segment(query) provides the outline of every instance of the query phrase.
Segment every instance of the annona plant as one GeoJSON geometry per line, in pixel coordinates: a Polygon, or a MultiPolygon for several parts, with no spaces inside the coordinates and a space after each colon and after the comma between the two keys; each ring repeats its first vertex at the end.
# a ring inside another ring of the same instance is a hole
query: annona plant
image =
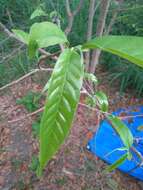
{"type": "MultiPolygon", "coordinates": [[[[45,107],[40,126],[40,141],[39,162],[39,166],[37,172],[40,176],[42,172],[48,162],[59,149],[62,144],[69,133],[72,123],[79,101],[80,94],[82,87],[83,83],[83,79],[87,79],[94,83],[98,82],[97,81],[96,77],[92,74],[84,72],[84,64],[83,53],[89,49],[100,48],[108,52],[115,54],[132,62],[142,67],[143,65],[143,37],[121,36],[107,36],[100,38],[96,38],[82,45],[79,45],[75,47],[70,47],[68,40],[63,31],[56,25],[52,23],[48,22],[40,22],[32,25],[29,33],[19,30],[12,30],[26,45],[27,43],[30,58],[38,55],[38,49],[41,48],[47,48],[47,47],[59,44],[63,46],[60,56],[59,56],[54,68],[50,79],[44,90],[47,90],[47,99],[45,105],[45,107]]],[[[90,93],[86,92],[94,103],[93,105],[98,107],[111,124],[120,137],[124,145],[125,146],[120,149],[124,149],[126,153],[120,158],[114,164],[110,166],[109,170],[116,168],[119,164],[123,163],[127,159],[131,159],[132,155],[130,151],[133,144],[133,136],[128,128],[119,118],[108,113],[108,101],[106,95],[102,92],[96,92],[90,93]]]]}

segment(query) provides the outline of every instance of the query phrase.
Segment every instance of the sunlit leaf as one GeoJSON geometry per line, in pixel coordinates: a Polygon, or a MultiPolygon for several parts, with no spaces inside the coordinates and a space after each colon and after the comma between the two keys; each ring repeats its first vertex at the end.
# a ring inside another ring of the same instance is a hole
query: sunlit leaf
{"type": "Polygon", "coordinates": [[[107,117],[110,122],[111,122],[112,126],[116,131],[119,135],[125,146],[126,147],[129,149],[132,145],[133,143],[133,136],[131,132],[127,126],[117,117],[113,115],[108,115],[107,117]]]}
{"type": "Polygon", "coordinates": [[[98,82],[98,81],[95,75],[91,73],[85,73],[84,76],[84,78],[94,83],[95,84],[99,83],[98,82]]]}
{"type": "Polygon", "coordinates": [[[129,36],[104,36],[102,37],[96,38],[91,40],[83,45],[83,49],[90,49],[99,48],[102,50],[112,53],[128,60],[138,65],[139,66],[143,67],[143,37],[129,36]]]}
{"type": "Polygon", "coordinates": [[[121,157],[114,163],[108,167],[107,168],[106,170],[109,172],[113,171],[115,169],[119,166],[124,163],[128,156],[127,152],[126,154],[125,154],[121,157]]]}
{"type": "Polygon", "coordinates": [[[39,22],[41,23],[36,23],[32,25],[30,29],[30,33],[29,34],[21,30],[13,30],[13,31],[18,38],[25,43],[28,44],[29,54],[32,59],[35,55],[38,48],[46,48],[46,47],[58,44],[63,44],[67,42],[68,42],[66,37],[63,31],[56,25],[50,22],[39,22]]]}
{"type": "Polygon", "coordinates": [[[30,31],[29,37],[30,39],[28,40],[36,41],[38,45],[39,48],[42,48],[47,47],[53,45],[59,44],[63,44],[63,43],[67,42],[67,39],[65,35],[60,28],[56,25],[50,22],[43,22],[39,23],[36,23],[31,26],[30,31]]]}
{"type": "Polygon", "coordinates": [[[15,35],[22,41],[27,44],[28,44],[29,40],[29,34],[21,30],[18,30],[14,29],[12,30],[15,35]]]}
{"type": "Polygon", "coordinates": [[[30,19],[34,19],[34,18],[43,16],[47,16],[47,12],[46,14],[44,10],[43,12],[43,9],[40,7],[39,7],[31,14],[30,19]]]}
{"type": "Polygon", "coordinates": [[[30,40],[28,46],[28,54],[30,59],[34,58],[35,57],[37,52],[38,46],[37,42],[33,40],[30,40]]]}
{"type": "Polygon", "coordinates": [[[83,71],[83,63],[80,55],[74,50],[66,49],[60,56],[57,62],[53,72],[49,86],[48,93],[47,102],[46,100],[45,110],[42,119],[40,129],[40,153],[39,158],[40,166],[38,172],[39,175],[42,170],[48,162],[57,151],[60,147],[60,146],[64,141],[69,132],[74,115],[79,100],[81,85],[82,87],[83,71]]]}
{"type": "Polygon", "coordinates": [[[99,105],[100,109],[104,112],[107,112],[108,110],[108,101],[107,97],[102,91],[98,91],[97,93],[96,91],[95,97],[99,103],[99,105]]]}
{"type": "Polygon", "coordinates": [[[128,154],[127,159],[130,160],[131,160],[133,155],[132,156],[131,152],[128,151],[127,154],[128,154]]]}

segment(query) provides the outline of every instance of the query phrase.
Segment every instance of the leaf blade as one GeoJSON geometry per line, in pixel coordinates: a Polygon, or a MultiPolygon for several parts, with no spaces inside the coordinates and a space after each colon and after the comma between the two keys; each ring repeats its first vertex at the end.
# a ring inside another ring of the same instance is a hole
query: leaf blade
{"type": "Polygon", "coordinates": [[[123,163],[125,163],[123,162],[127,159],[128,155],[127,153],[122,156],[115,162],[111,165],[107,167],[106,171],[110,172],[117,168],[119,166],[123,163]]]}
{"type": "Polygon", "coordinates": [[[44,10],[40,7],[38,7],[38,8],[34,10],[30,17],[31,20],[37,17],[46,16],[48,16],[44,10]]]}
{"type": "Polygon", "coordinates": [[[95,96],[98,102],[99,102],[99,106],[101,110],[101,111],[106,112],[108,111],[108,99],[106,95],[101,91],[99,91],[95,93],[95,96]]]}
{"type": "Polygon", "coordinates": [[[133,143],[133,136],[131,132],[127,126],[117,117],[113,115],[108,115],[107,118],[111,123],[113,128],[114,128],[119,135],[125,146],[126,147],[129,149],[132,145],[133,143]]]}
{"type": "Polygon", "coordinates": [[[12,30],[15,35],[22,41],[27,44],[28,44],[29,40],[29,34],[21,30],[14,29],[12,30]]]}
{"type": "Polygon", "coordinates": [[[102,50],[106,51],[119,56],[138,65],[139,66],[143,67],[143,53],[142,55],[143,49],[143,37],[127,36],[117,36],[112,35],[110,36],[105,36],[93,39],[83,45],[83,49],[90,48],[92,49],[99,48],[102,50]]]}
{"type": "Polygon", "coordinates": [[[68,134],[74,115],[78,102],[80,94],[80,90],[82,85],[83,71],[83,64],[80,55],[73,50],[68,49],[63,52],[60,57],[54,69],[49,86],[48,92],[48,96],[44,113],[42,119],[40,129],[40,152],[39,156],[40,166],[39,171],[42,171],[46,164],[52,157],[56,153],[60,146],[64,141],[64,140],[68,134]],[[75,76],[75,70],[77,71],[75,76]]]}
{"type": "Polygon", "coordinates": [[[96,85],[98,84],[98,82],[97,78],[94,74],[90,73],[85,73],[84,76],[84,78],[92,82],[96,85]]]}
{"type": "Polygon", "coordinates": [[[67,40],[67,39],[64,33],[58,26],[50,22],[38,22],[40,23],[35,23],[31,26],[30,31],[29,37],[30,39],[28,40],[36,41],[39,47],[40,48],[44,48],[49,46],[58,44],[62,44],[68,41],[67,40]]]}

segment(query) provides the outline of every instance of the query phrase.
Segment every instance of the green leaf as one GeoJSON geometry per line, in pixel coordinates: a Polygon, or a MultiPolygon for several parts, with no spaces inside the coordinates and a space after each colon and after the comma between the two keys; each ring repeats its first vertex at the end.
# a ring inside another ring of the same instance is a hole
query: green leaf
{"type": "Polygon", "coordinates": [[[99,92],[96,92],[95,96],[98,102],[99,102],[99,106],[100,108],[103,112],[107,112],[108,110],[108,101],[107,96],[101,91],[97,91],[99,92]]]}
{"type": "Polygon", "coordinates": [[[48,91],[51,79],[51,77],[45,85],[42,91],[42,93],[44,93],[48,91]]]}
{"type": "Polygon", "coordinates": [[[84,76],[84,78],[89,80],[95,84],[99,83],[98,82],[98,81],[95,75],[91,73],[85,73],[84,76]]]}
{"type": "Polygon", "coordinates": [[[59,44],[63,44],[63,43],[67,42],[67,39],[65,35],[60,28],[56,25],[50,22],[42,22],[40,23],[36,23],[31,26],[30,31],[29,37],[30,39],[28,40],[32,41],[36,41],[37,43],[39,48],[42,48],[47,47],[53,45],[59,44]]]}
{"type": "Polygon", "coordinates": [[[39,137],[40,129],[40,123],[36,121],[37,122],[32,123],[32,132],[34,137],[39,137]]]}
{"type": "Polygon", "coordinates": [[[38,45],[35,39],[35,42],[34,40],[30,40],[28,46],[28,54],[30,59],[34,58],[36,56],[38,48],[38,45]]]}
{"type": "Polygon", "coordinates": [[[138,65],[139,66],[143,67],[143,37],[127,36],[105,36],[97,38],[91,40],[83,45],[83,49],[87,48],[88,49],[100,48],[102,50],[112,53],[130,61],[138,65]]]}
{"type": "Polygon", "coordinates": [[[49,16],[44,12],[46,11],[42,11],[44,10],[40,7],[39,7],[31,14],[30,19],[35,19],[33,18],[44,16],[49,16]]]}
{"type": "Polygon", "coordinates": [[[39,102],[41,95],[38,93],[31,91],[30,91],[26,94],[27,95],[21,98],[16,100],[17,105],[18,104],[21,104],[25,106],[26,109],[30,112],[32,112],[38,109],[39,107],[39,102]]]}
{"type": "Polygon", "coordinates": [[[32,58],[34,57],[36,53],[38,48],[43,48],[54,45],[58,44],[62,44],[68,42],[68,41],[63,31],[56,25],[50,22],[39,22],[41,23],[36,23],[32,25],[30,29],[30,33],[29,34],[21,30],[13,30],[13,31],[18,38],[25,43],[28,44],[28,50],[30,58],[32,58]]]}
{"type": "Polygon", "coordinates": [[[70,49],[66,49],[60,56],[56,64],[53,72],[51,78],[48,91],[48,95],[43,116],[42,119],[40,129],[40,153],[39,158],[40,166],[37,172],[40,175],[43,169],[46,165],[49,160],[50,160],[60,147],[60,146],[64,141],[69,132],[79,99],[81,86],[82,86],[83,74],[83,63],[80,55],[74,50],[70,49]]]}
{"type": "Polygon", "coordinates": [[[28,44],[29,40],[29,34],[21,30],[18,30],[14,29],[12,30],[15,35],[22,41],[26,44],[28,44]]]}
{"type": "Polygon", "coordinates": [[[121,157],[114,163],[108,167],[107,168],[106,170],[109,172],[113,171],[115,169],[122,164],[124,163],[122,162],[125,162],[126,158],[127,160],[128,155],[127,153],[125,154],[121,157]]]}
{"type": "Polygon", "coordinates": [[[39,165],[39,161],[37,157],[38,156],[33,155],[32,158],[31,162],[29,166],[29,168],[30,170],[35,172],[37,168],[39,165]]]}
{"type": "Polygon", "coordinates": [[[127,126],[117,117],[113,115],[108,115],[107,118],[111,123],[113,128],[114,128],[119,135],[125,146],[126,147],[129,149],[132,145],[133,143],[133,136],[131,132],[127,126]]]}
{"type": "Polygon", "coordinates": [[[130,160],[132,159],[132,153],[128,151],[127,154],[128,154],[127,159],[130,160]]]}

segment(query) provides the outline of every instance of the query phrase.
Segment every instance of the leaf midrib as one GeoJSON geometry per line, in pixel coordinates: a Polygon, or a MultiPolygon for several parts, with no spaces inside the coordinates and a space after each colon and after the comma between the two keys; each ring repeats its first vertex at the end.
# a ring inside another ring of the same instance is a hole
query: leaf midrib
{"type": "MultiPolygon", "coordinates": [[[[70,55],[68,55],[68,59],[66,60],[68,60],[66,66],[65,73],[63,81],[64,81],[62,87],[62,88],[59,99],[57,105],[57,110],[54,118],[56,119],[54,120],[56,121],[57,116],[59,112],[59,108],[62,101],[62,99],[64,92],[65,87],[67,79],[68,69],[68,67],[70,63],[71,52],[72,53],[70,49],[69,52],[70,50],[70,55]]],[[[51,126],[50,124],[50,129],[49,127],[46,131],[46,133],[50,134],[49,133],[51,134],[52,130],[51,132],[52,129],[52,126],[55,125],[55,122],[52,124],[51,126]]]]}

